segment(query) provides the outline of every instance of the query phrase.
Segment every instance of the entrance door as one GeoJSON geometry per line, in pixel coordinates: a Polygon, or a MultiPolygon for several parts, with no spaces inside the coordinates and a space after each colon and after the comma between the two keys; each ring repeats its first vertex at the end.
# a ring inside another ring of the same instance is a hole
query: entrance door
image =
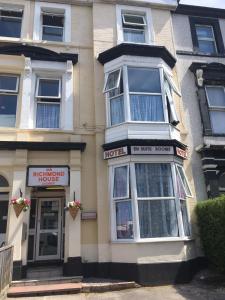
{"type": "Polygon", "coordinates": [[[61,233],[61,199],[57,198],[41,198],[38,202],[38,214],[37,231],[36,254],[36,260],[60,259],[61,233]]]}

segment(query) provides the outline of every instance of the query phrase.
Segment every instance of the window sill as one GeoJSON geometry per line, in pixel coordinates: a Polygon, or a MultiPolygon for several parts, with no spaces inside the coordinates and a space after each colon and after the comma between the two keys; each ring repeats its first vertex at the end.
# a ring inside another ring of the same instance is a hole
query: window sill
{"type": "Polygon", "coordinates": [[[159,238],[147,239],[133,240],[114,240],[110,242],[113,244],[135,244],[152,243],[171,242],[181,242],[192,241],[196,240],[192,237],[183,237],[185,238],[177,237],[179,238],[175,237],[177,238],[159,238]]]}

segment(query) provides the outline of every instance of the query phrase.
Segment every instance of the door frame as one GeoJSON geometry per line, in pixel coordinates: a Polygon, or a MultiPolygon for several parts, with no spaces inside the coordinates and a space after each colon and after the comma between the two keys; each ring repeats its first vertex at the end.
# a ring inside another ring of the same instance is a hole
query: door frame
{"type": "Polygon", "coordinates": [[[50,197],[52,198],[45,197],[41,197],[43,198],[38,198],[37,209],[37,223],[36,238],[35,255],[34,260],[37,261],[43,261],[51,259],[53,260],[55,259],[57,260],[61,258],[61,249],[62,229],[62,198],[60,197],[50,197]],[[58,218],[58,230],[57,228],[58,235],[57,254],[55,255],[45,255],[40,256],[39,253],[40,234],[41,232],[39,231],[43,231],[47,233],[53,231],[52,229],[48,229],[42,230],[40,228],[41,221],[40,223],[41,215],[41,203],[45,201],[55,201],[57,200],[59,205],[58,218]]]}

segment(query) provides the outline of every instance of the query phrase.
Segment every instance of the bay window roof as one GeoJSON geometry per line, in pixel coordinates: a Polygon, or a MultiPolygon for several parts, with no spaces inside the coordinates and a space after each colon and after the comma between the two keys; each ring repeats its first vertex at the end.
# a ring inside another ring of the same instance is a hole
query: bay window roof
{"type": "Polygon", "coordinates": [[[104,64],[124,55],[134,56],[147,57],[157,57],[162,58],[169,67],[172,68],[176,65],[176,60],[172,54],[168,51],[166,47],[163,46],[147,45],[128,43],[122,43],[118,45],[103,52],[99,54],[98,59],[99,62],[104,65],[104,64]]]}

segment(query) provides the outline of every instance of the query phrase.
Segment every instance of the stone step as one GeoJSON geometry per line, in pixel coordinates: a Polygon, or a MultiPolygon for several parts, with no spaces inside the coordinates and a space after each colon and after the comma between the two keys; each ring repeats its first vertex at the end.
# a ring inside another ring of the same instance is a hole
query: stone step
{"type": "Polygon", "coordinates": [[[103,279],[98,279],[98,280],[83,282],[75,283],[69,282],[71,283],[60,283],[36,285],[12,286],[9,289],[7,294],[8,298],[25,297],[45,296],[52,295],[62,295],[67,294],[84,293],[88,293],[92,292],[97,293],[127,289],[135,288],[140,287],[138,284],[133,281],[128,282],[124,281],[109,280],[103,279]]]}
{"type": "Polygon", "coordinates": [[[54,277],[50,278],[50,277],[45,278],[43,277],[40,279],[28,279],[16,281],[12,281],[11,286],[11,287],[28,286],[46,285],[51,284],[70,283],[78,283],[82,281],[83,277],[82,276],[64,277],[60,276],[58,277],[54,277]]]}
{"type": "Polygon", "coordinates": [[[24,286],[10,287],[8,291],[7,296],[8,298],[23,297],[48,296],[46,295],[58,295],[69,294],[67,293],[73,294],[81,292],[82,287],[82,283],[62,283],[58,284],[39,285],[29,286],[24,286]]]}

